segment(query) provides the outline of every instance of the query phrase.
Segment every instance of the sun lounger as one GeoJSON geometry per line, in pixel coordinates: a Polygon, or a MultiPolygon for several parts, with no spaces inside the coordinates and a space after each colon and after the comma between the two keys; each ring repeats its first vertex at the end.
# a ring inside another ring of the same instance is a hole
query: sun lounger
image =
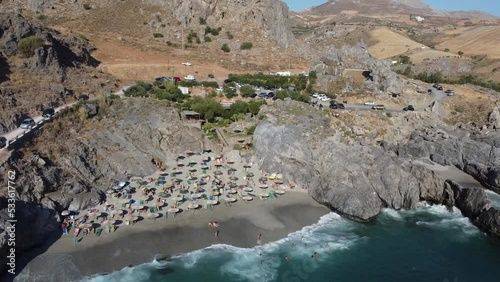
{"type": "Polygon", "coordinates": [[[101,234],[103,230],[102,228],[98,228],[96,231],[96,232],[95,236],[99,237],[101,234]]]}

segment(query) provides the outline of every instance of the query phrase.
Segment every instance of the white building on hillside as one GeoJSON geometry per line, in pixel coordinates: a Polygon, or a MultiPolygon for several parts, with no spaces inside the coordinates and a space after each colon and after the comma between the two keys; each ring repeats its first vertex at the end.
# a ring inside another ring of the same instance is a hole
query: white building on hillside
{"type": "Polygon", "coordinates": [[[291,76],[291,72],[290,71],[287,71],[283,72],[276,72],[270,73],[270,75],[285,76],[291,76]]]}
{"type": "Polygon", "coordinates": [[[421,22],[425,21],[425,18],[418,16],[415,17],[415,18],[417,22],[421,22]]]}

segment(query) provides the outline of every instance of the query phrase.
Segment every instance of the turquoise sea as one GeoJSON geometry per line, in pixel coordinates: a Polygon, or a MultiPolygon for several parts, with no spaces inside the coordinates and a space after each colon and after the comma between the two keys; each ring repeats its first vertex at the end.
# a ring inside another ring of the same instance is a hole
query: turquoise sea
{"type": "MultiPolygon", "coordinates": [[[[279,241],[248,249],[238,248],[225,245],[217,245],[178,256],[170,262],[153,262],[127,268],[107,275],[94,277],[85,280],[95,282],[123,281],[146,282],[175,281],[189,282],[202,281],[277,281],[289,282],[310,281],[423,281],[456,282],[475,281],[500,281],[500,246],[495,244],[475,227],[455,209],[449,212],[444,206],[431,206],[423,203],[414,211],[402,211],[384,210],[374,223],[360,224],[346,220],[333,213],[326,215],[316,224],[305,228],[279,241]]],[[[492,201],[500,206],[500,196],[492,201]]]]}

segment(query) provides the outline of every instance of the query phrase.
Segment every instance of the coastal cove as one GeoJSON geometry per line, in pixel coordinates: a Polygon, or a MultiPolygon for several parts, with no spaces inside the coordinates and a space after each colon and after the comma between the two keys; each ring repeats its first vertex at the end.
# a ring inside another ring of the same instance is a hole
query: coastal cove
{"type": "Polygon", "coordinates": [[[327,208],[318,204],[305,193],[301,192],[290,192],[279,199],[262,202],[256,201],[236,207],[217,206],[213,211],[200,210],[195,212],[189,211],[180,214],[173,219],[166,219],[160,218],[155,221],[140,222],[133,226],[127,226],[121,227],[114,233],[103,232],[101,236],[97,237],[92,234],[86,236],[73,247],[72,236],[64,235],[58,240],[43,254],[32,260],[18,277],[19,281],[32,281],[33,277],[29,278],[30,273],[35,273],[39,281],[72,281],[87,276],[119,270],[129,265],[135,265],[152,261],[156,257],[167,257],[200,249],[216,244],[225,244],[248,248],[256,245],[258,233],[263,235],[261,239],[263,243],[275,241],[285,237],[290,233],[317,222],[319,218],[329,212],[327,208]],[[207,226],[209,221],[218,221],[220,225],[219,239],[215,238],[214,234],[216,230],[207,226]],[[53,271],[54,267],[58,267],[58,271],[53,271]]]}
{"type": "Polygon", "coordinates": [[[242,248],[220,244],[176,256],[170,261],[156,261],[123,269],[108,275],[87,277],[80,282],[119,282],[201,281],[277,281],[325,281],[325,277],[329,277],[329,281],[468,281],[495,281],[500,273],[500,259],[498,255],[500,247],[479,231],[456,209],[450,211],[444,206],[421,203],[416,210],[395,211],[386,209],[371,224],[361,224],[344,219],[333,213],[323,216],[318,223],[290,234],[284,239],[251,248],[242,248]]]}

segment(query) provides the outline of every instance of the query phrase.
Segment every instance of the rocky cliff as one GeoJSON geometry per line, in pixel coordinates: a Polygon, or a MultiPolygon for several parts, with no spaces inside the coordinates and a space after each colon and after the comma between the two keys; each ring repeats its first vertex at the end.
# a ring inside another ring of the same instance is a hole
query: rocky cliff
{"type": "Polygon", "coordinates": [[[0,73],[0,133],[5,132],[17,127],[22,119],[29,115],[39,115],[43,108],[60,105],[69,100],[73,101],[74,96],[83,93],[75,93],[75,88],[87,94],[115,89],[114,80],[110,76],[101,74],[94,69],[99,63],[89,54],[95,49],[88,41],[78,38],[64,35],[54,30],[28,20],[17,13],[0,13],[0,62],[2,62],[0,73]],[[109,84],[113,84],[107,90],[105,86],[109,84]]]}
{"type": "MultiPolygon", "coordinates": [[[[117,182],[131,176],[146,176],[152,174],[169,160],[175,159],[177,155],[188,150],[199,151],[206,146],[213,148],[204,138],[200,130],[184,126],[177,112],[166,103],[152,100],[128,98],[121,101],[116,99],[111,106],[100,105],[99,114],[88,120],[82,110],[67,115],[44,127],[44,134],[35,141],[32,146],[13,153],[12,157],[0,167],[0,182],[2,186],[0,200],[5,195],[7,170],[13,170],[17,172],[16,182],[18,206],[18,238],[34,238],[31,240],[19,241],[18,248],[19,254],[44,242],[49,234],[57,225],[61,210],[82,210],[100,203],[104,198],[103,192],[117,182]]],[[[7,247],[2,243],[5,233],[4,226],[0,224],[0,251],[7,247]]],[[[5,215],[6,204],[0,203],[0,217],[5,215]]]]}
{"type": "MultiPolygon", "coordinates": [[[[361,75],[365,78],[363,84],[372,91],[376,92],[385,91],[392,94],[401,94],[403,91],[403,87],[396,74],[391,69],[391,62],[378,60],[371,56],[368,51],[368,47],[363,43],[359,43],[355,46],[344,46],[340,48],[332,47],[325,51],[318,59],[314,60],[311,66],[317,73],[319,77],[318,83],[324,88],[327,88],[330,83],[334,83],[342,79],[346,79],[345,72],[352,70],[362,72],[361,75]]],[[[355,84],[352,81],[351,85],[355,84]]]]}
{"type": "Polygon", "coordinates": [[[239,0],[235,1],[223,0],[210,1],[206,0],[175,0],[171,1],[157,0],[148,0],[153,3],[169,6],[175,18],[182,23],[188,24],[192,22],[198,22],[199,17],[205,18],[210,23],[214,23],[218,25],[234,26],[241,25],[254,25],[258,28],[267,30],[271,36],[281,48],[286,48],[291,45],[294,39],[289,22],[288,6],[280,0],[239,0]]]}
{"type": "Polygon", "coordinates": [[[409,158],[429,158],[433,161],[442,165],[452,165],[475,177],[481,184],[496,192],[500,192],[500,133],[495,132],[485,135],[455,136],[442,130],[430,128],[426,130],[418,130],[412,133],[408,142],[402,142],[392,148],[400,157],[409,158]]]}
{"type": "Polygon", "coordinates": [[[311,196],[319,202],[328,206],[333,210],[349,218],[359,221],[368,221],[377,215],[383,207],[388,207],[396,209],[413,208],[422,200],[437,203],[452,204],[452,192],[441,177],[424,167],[412,164],[376,146],[346,145],[342,142],[343,137],[328,116],[306,104],[277,100],[273,106],[265,108],[260,112],[267,118],[256,127],[254,142],[256,158],[263,169],[269,172],[279,172],[300,185],[307,185],[311,196]]]}

